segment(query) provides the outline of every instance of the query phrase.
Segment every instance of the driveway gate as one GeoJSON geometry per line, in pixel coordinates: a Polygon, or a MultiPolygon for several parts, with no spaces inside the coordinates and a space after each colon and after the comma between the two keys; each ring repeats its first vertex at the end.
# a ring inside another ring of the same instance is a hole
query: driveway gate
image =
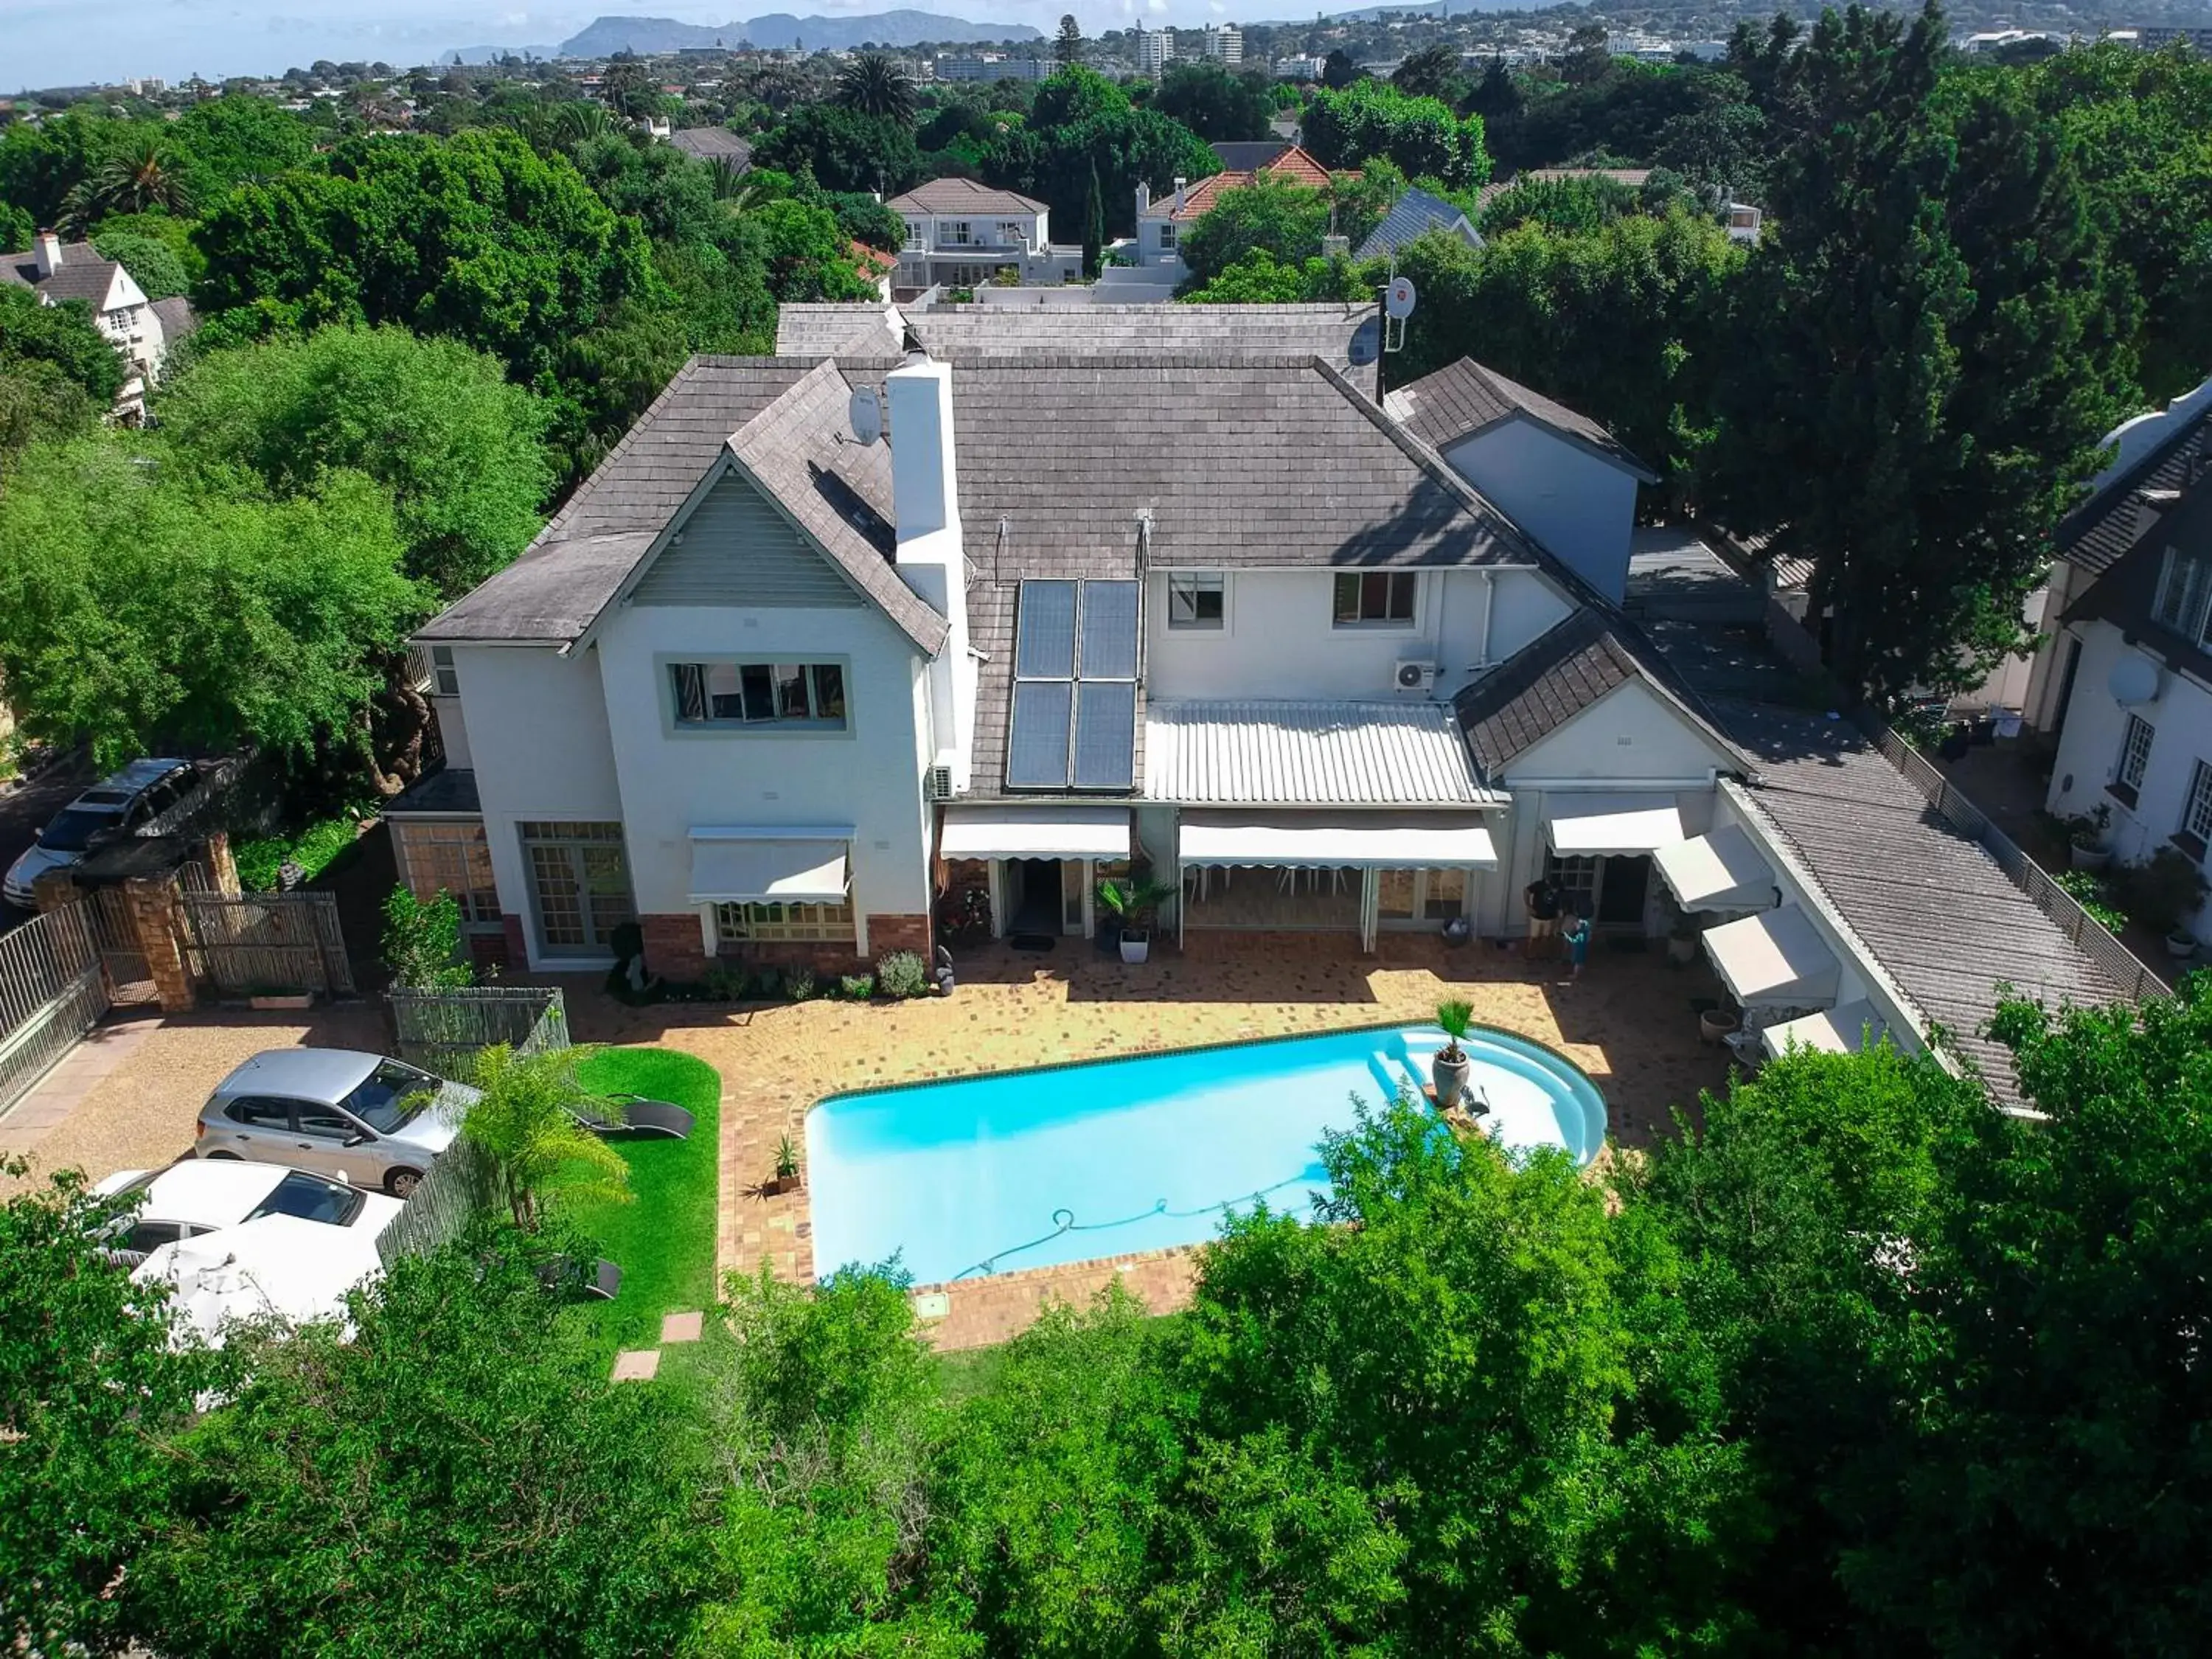
{"type": "Polygon", "coordinates": [[[178,896],[189,968],[195,981],[232,996],[270,991],[312,991],[334,997],[350,997],[355,988],[340,927],[336,896],[321,890],[236,896],[186,890],[178,896]]]}
{"type": "Polygon", "coordinates": [[[87,907],[76,902],[49,910],[0,937],[0,1111],[4,1111],[74,1046],[109,1007],[109,998],[87,907]]]}

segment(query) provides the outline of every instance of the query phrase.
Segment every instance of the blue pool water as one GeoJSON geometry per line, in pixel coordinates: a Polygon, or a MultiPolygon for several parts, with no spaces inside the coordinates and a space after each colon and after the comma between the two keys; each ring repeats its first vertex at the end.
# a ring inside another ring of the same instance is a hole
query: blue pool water
{"type": "MultiPolygon", "coordinates": [[[[1170,1053],[828,1097],[808,1114],[806,1133],[815,1260],[821,1272],[899,1256],[919,1284],[1197,1243],[1216,1234],[1225,1208],[1244,1209],[1262,1194],[1274,1208],[1301,1212],[1328,1186],[1316,1150],[1327,1129],[1352,1127],[1352,1095],[1376,1105],[1429,1077],[1430,1060],[1445,1041],[1439,1029],[1413,1028],[1358,1031],[1170,1053]]],[[[1500,1032],[1478,1032],[1464,1042],[1497,1138],[1508,1147],[1557,1146],[1587,1164],[1603,1141],[1604,1102],[1587,1077],[1557,1055],[1500,1032]]]]}

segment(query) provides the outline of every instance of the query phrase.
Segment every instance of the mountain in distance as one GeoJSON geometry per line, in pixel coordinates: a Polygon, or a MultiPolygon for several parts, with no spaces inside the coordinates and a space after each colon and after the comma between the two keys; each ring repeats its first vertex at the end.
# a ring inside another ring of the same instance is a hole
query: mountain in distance
{"type": "Polygon", "coordinates": [[[923,11],[902,9],[876,14],[800,18],[788,14],[773,14],[720,26],[698,26],[662,18],[603,15],[558,48],[559,56],[600,59],[626,50],[645,55],[691,49],[736,48],[743,40],[761,50],[791,49],[802,43],[810,50],[850,50],[868,42],[902,47],[927,42],[981,43],[1042,39],[1041,31],[1031,26],[1011,23],[979,23],[923,11]]]}

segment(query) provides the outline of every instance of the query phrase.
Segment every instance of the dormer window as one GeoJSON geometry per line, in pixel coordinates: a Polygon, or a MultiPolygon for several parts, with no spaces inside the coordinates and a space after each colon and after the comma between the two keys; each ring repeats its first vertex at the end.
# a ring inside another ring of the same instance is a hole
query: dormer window
{"type": "Polygon", "coordinates": [[[2152,612],[2154,622],[2193,644],[2212,649],[2212,556],[2197,553],[2185,554],[2171,546],[2166,551],[2152,612]]]}

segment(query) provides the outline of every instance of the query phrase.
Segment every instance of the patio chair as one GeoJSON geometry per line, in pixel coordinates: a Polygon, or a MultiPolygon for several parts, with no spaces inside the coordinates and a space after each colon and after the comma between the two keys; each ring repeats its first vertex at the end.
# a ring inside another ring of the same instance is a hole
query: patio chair
{"type": "Polygon", "coordinates": [[[536,1272],[540,1283],[548,1291],[569,1289],[586,1299],[612,1300],[617,1295],[624,1277],[618,1265],[601,1257],[587,1266],[571,1256],[556,1255],[541,1263],[536,1272]]]}
{"type": "Polygon", "coordinates": [[[605,1138],[629,1135],[658,1138],[688,1139],[696,1120],[691,1112],[671,1103],[647,1099],[635,1095],[618,1094],[609,1097],[621,1109],[620,1120],[607,1119],[585,1111],[574,1111],[570,1114],[580,1125],[605,1138]]]}

